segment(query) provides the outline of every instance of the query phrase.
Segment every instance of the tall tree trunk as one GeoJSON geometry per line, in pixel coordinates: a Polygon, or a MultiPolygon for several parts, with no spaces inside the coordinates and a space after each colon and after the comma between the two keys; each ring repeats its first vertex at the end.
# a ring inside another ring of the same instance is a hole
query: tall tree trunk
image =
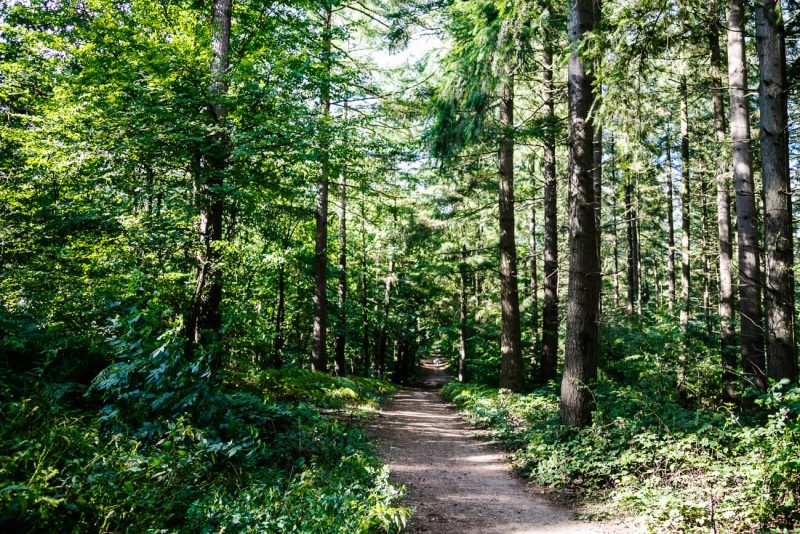
{"type": "Polygon", "coordinates": [[[634,240],[635,262],[635,270],[637,283],[636,310],[638,319],[641,320],[643,311],[642,309],[643,301],[643,288],[644,284],[641,275],[642,271],[641,250],[641,223],[639,215],[639,208],[641,205],[641,189],[639,185],[639,173],[637,172],[634,188],[636,195],[634,211],[635,216],[633,220],[634,240]]]}
{"type": "Polygon", "coordinates": [[[724,106],[724,91],[718,27],[715,20],[710,27],[709,36],[710,59],[712,91],[712,105],[715,137],[718,154],[715,167],[717,198],[717,222],[719,245],[719,303],[718,308],[720,319],[724,393],[729,400],[735,396],[736,366],[737,362],[736,337],[734,322],[734,298],[731,268],[732,253],[729,182],[729,162],[723,147],[727,146],[727,139],[724,106]]]}
{"type": "Polygon", "coordinates": [[[500,272],[502,329],[501,336],[501,360],[500,387],[520,392],[523,384],[522,373],[521,338],[515,235],[514,198],[514,138],[513,134],[514,122],[514,100],[513,79],[510,75],[503,86],[499,103],[500,121],[504,129],[498,153],[498,164],[500,183],[499,203],[500,225],[500,272]]]}
{"type": "Polygon", "coordinates": [[[394,275],[394,257],[392,252],[389,252],[388,267],[385,283],[383,307],[383,317],[376,350],[376,359],[375,364],[378,372],[382,377],[386,371],[386,361],[388,337],[388,329],[391,299],[392,284],[394,275]]]}
{"type": "Polygon", "coordinates": [[[636,315],[642,320],[642,305],[644,302],[644,282],[642,279],[642,223],[639,217],[639,208],[642,204],[642,189],[639,185],[639,173],[636,173],[636,181],[635,185],[636,195],[636,201],[634,211],[636,217],[633,221],[633,233],[635,242],[634,249],[636,252],[636,315]]]}
{"type": "Polygon", "coordinates": [[[345,371],[345,352],[347,323],[346,310],[347,285],[346,256],[347,250],[346,229],[347,179],[343,174],[339,188],[340,197],[339,200],[339,267],[338,288],[338,318],[337,333],[335,345],[335,374],[342,375],[345,371]]]}
{"type": "MultiPolygon", "coordinates": [[[[596,252],[598,259],[597,282],[600,294],[598,301],[598,324],[602,316],[602,297],[603,277],[601,257],[602,237],[602,181],[603,135],[602,128],[593,117],[592,122],[594,127],[592,147],[592,168],[596,235],[596,252]]],[[[593,10],[593,27],[595,32],[599,32],[602,16],[602,0],[593,0],[592,4],[593,10]]],[[[599,107],[602,96],[602,87],[596,87],[594,96],[593,109],[595,117],[599,111],[599,107]]],[[[599,71],[603,59],[599,57],[594,60],[594,71],[599,71]]],[[[596,363],[590,367],[596,370],[596,363]]]]}
{"type": "MultiPolygon", "coordinates": [[[[595,225],[597,229],[596,236],[596,252],[599,259],[601,254],[602,204],[602,152],[603,148],[602,139],[602,130],[599,126],[595,128],[592,145],[593,149],[593,153],[592,168],[595,216],[595,225]]],[[[599,287],[602,295],[602,269],[598,268],[597,274],[599,287]]],[[[602,297],[598,301],[598,319],[602,313],[602,297]]],[[[600,0],[595,0],[596,10],[600,0]]],[[[598,266],[602,265],[598,258],[598,266]]],[[[599,16],[596,12],[594,16],[599,16]]]]}
{"type": "Polygon", "coordinates": [[[633,201],[633,189],[634,185],[632,177],[630,173],[626,173],[625,194],[625,214],[627,237],[627,296],[626,311],[629,318],[633,318],[634,314],[637,309],[637,300],[639,292],[639,272],[637,259],[636,226],[636,222],[637,216],[633,201]]]}
{"type": "Polygon", "coordinates": [[[461,262],[459,265],[460,283],[459,302],[460,317],[459,326],[459,354],[458,377],[459,382],[466,382],[468,378],[467,368],[468,350],[468,341],[467,302],[468,298],[467,291],[467,271],[466,267],[467,255],[466,247],[462,244],[461,251],[461,262]]]}
{"type": "Polygon", "coordinates": [[[619,309],[620,293],[619,268],[618,222],[617,219],[617,188],[615,143],[612,135],[610,146],[610,165],[612,193],[611,197],[612,231],[612,236],[613,240],[612,247],[613,255],[615,308],[619,309]]]}
{"type": "Polygon", "coordinates": [[[592,31],[595,24],[592,0],[572,0],[569,24],[569,39],[572,50],[569,63],[570,172],[569,253],[569,282],[564,366],[560,400],[560,418],[562,423],[571,426],[584,426],[590,423],[594,403],[589,384],[596,374],[598,343],[598,311],[599,287],[598,280],[599,260],[596,249],[595,205],[592,170],[592,150],[593,126],[588,116],[594,99],[592,75],[587,70],[588,64],[578,51],[585,34],[592,31]]]}
{"type": "Polygon", "coordinates": [[[538,280],[536,230],[536,210],[535,201],[531,203],[530,220],[529,246],[530,262],[530,283],[531,305],[531,376],[535,376],[537,361],[536,355],[538,347],[539,327],[538,280]]]}
{"type": "Polygon", "coordinates": [[[787,92],[785,38],[781,7],[779,0],[765,0],[756,5],[756,30],[760,80],[759,93],[760,123],[760,140],[765,211],[765,259],[766,281],[764,292],[767,345],[767,372],[769,377],[778,380],[785,378],[796,379],[798,370],[794,333],[794,295],[791,190],[789,174],[787,92]]]}
{"type": "MultiPolygon", "coordinates": [[[[208,165],[199,195],[200,213],[199,234],[202,246],[198,259],[194,293],[186,320],[186,342],[185,353],[187,359],[192,359],[198,346],[208,350],[212,348],[220,333],[222,322],[221,312],[222,290],[222,277],[218,244],[223,234],[224,195],[222,188],[230,150],[226,129],[227,107],[223,100],[228,88],[229,53],[230,49],[232,0],[214,0],[213,7],[211,43],[213,51],[210,69],[211,81],[208,91],[211,115],[216,128],[206,154],[208,165]]],[[[212,350],[209,364],[212,375],[216,375],[221,365],[221,350],[212,350]]]]}
{"type": "MultiPolygon", "coordinates": [[[[542,349],[539,373],[539,380],[543,383],[556,378],[557,367],[559,318],[558,301],[558,241],[557,208],[556,151],[555,131],[551,125],[544,133],[543,142],[544,235],[543,295],[542,328],[542,349]]],[[[542,73],[543,77],[543,115],[552,121],[555,116],[553,93],[553,66],[552,49],[546,39],[543,49],[542,73]]]]}
{"type": "Polygon", "coordinates": [[[681,194],[682,204],[681,262],[681,299],[680,322],[681,330],[685,332],[689,317],[690,297],[690,216],[691,199],[690,180],[690,156],[688,110],[688,98],[685,77],[680,81],[680,93],[681,97],[680,108],[681,150],[681,166],[682,188],[681,194]]]}
{"type": "Polygon", "coordinates": [[[331,104],[330,87],[332,36],[332,11],[330,5],[325,5],[322,36],[325,73],[321,91],[322,121],[319,143],[320,147],[320,169],[317,183],[314,276],[315,283],[314,302],[314,315],[312,337],[312,370],[323,372],[327,372],[327,328],[328,324],[327,293],[327,274],[328,260],[327,256],[328,226],[328,202],[330,170],[330,123],[330,108],[331,104]]]}
{"type": "Polygon", "coordinates": [[[703,310],[707,333],[712,334],[711,311],[711,292],[712,280],[711,259],[708,250],[708,181],[705,174],[701,174],[701,193],[701,252],[704,265],[703,280],[703,310]]]}
{"type": "Polygon", "coordinates": [[[761,312],[761,275],[760,271],[758,233],[751,151],[750,144],[749,107],[747,96],[747,83],[744,32],[744,0],[728,0],[727,10],[728,71],[729,77],[731,118],[731,135],[733,150],[733,175],[736,196],[738,260],[739,266],[739,297],[743,370],[747,380],[760,389],[765,389],[765,359],[763,347],[763,327],[761,312]]]}
{"type": "Polygon", "coordinates": [[[361,246],[362,250],[361,261],[361,275],[360,279],[361,285],[362,328],[362,344],[363,372],[365,376],[369,376],[370,364],[369,337],[367,274],[367,256],[366,237],[364,203],[362,199],[360,204],[361,224],[361,246]]]}
{"type": "Polygon", "coordinates": [[[674,205],[674,196],[673,173],[671,157],[671,139],[668,133],[666,144],[666,179],[668,202],[667,208],[668,222],[668,247],[669,251],[668,256],[668,308],[671,313],[673,311],[676,299],[676,282],[675,259],[674,205]]]}

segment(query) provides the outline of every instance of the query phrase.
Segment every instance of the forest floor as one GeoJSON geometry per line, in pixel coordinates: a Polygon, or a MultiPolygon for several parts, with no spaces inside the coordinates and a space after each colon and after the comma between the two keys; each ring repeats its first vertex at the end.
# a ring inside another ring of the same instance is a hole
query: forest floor
{"type": "Polygon", "coordinates": [[[391,481],[406,486],[405,505],[415,510],[407,531],[448,534],[452,533],[511,534],[544,533],[630,533],[638,531],[633,525],[625,522],[583,522],[575,519],[575,512],[548,493],[548,489],[534,486],[513,475],[508,466],[505,453],[495,445],[480,439],[477,432],[466,424],[452,407],[439,396],[437,389],[450,379],[443,366],[431,361],[423,361],[423,380],[415,387],[407,387],[399,392],[372,423],[371,433],[379,439],[379,456],[391,468],[391,481]]]}

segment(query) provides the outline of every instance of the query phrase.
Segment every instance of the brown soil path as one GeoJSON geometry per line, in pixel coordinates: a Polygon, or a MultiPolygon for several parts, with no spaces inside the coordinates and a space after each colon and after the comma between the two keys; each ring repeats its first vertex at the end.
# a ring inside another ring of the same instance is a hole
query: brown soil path
{"type": "Polygon", "coordinates": [[[574,520],[570,511],[544,495],[535,493],[532,487],[510,473],[504,453],[494,446],[478,439],[475,434],[438,394],[435,388],[450,379],[442,368],[428,362],[424,382],[419,387],[402,389],[385,408],[374,424],[371,432],[379,439],[381,459],[390,466],[393,481],[406,487],[406,506],[416,509],[407,531],[414,532],[474,534],[589,533],[634,532],[629,525],[606,523],[587,523],[574,520]]]}

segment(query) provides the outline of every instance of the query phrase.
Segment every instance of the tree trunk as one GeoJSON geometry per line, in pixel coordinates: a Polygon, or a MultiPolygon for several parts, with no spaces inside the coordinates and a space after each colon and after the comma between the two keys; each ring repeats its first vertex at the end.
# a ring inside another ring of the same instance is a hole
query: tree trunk
{"type": "Polygon", "coordinates": [[[598,313],[599,287],[598,280],[599,260],[596,247],[595,203],[592,170],[592,152],[593,126],[588,117],[593,101],[593,80],[579,51],[580,44],[585,34],[593,29],[595,23],[591,0],[572,0],[569,24],[569,38],[572,49],[569,64],[570,172],[569,252],[569,276],[566,341],[560,401],[560,418],[562,423],[571,426],[584,426],[590,423],[594,403],[589,383],[596,374],[598,343],[598,313]]]}
{"type": "Polygon", "coordinates": [[[361,266],[361,275],[360,279],[361,285],[362,328],[362,344],[363,372],[365,376],[369,376],[370,364],[369,337],[368,304],[367,277],[367,254],[365,220],[364,206],[363,201],[360,203],[361,221],[361,245],[362,249],[361,266]]]}
{"type": "Polygon", "coordinates": [[[668,269],[668,308],[671,313],[673,311],[676,299],[675,247],[674,216],[674,198],[673,173],[671,157],[671,145],[672,141],[668,133],[666,144],[666,179],[668,202],[667,208],[668,222],[668,261],[667,265],[668,269]]]}
{"type": "Polygon", "coordinates": [[[708,181],[704,172],[701,176],[701,181],[700,185],[701,191],[701,252],[704,266],[703,279],[703,311],[706,328],[708,334],[712,334],[711,311],[711,291],[712,279],[711,260],[708,251],[708,234],[707,230],[708,224],[708,181]]]}
{"type": "Polygon", "coordinates": [[[759,92],[761,160],[765,206],[765,259],[766,281],[764,292],[767,345],[767,374],[771,379],[796,378],[798,369],[794,335],[794,295],[791,190],[789,175],[786,58],[784,29],[780,2],[776,0],[765,0],[756,7],[756,31],[760,80],[759,92]]]}
{"type": "Polygon", "coordinates": [[[273,346],[272,363],[273,368],[279,369],[282,365],[282,352],[284,344],[283,329],[283,324],[285,317],[285,266],[281,264],[278,271],[278,303],[275,321],[275,337],[273,346]]]}
{"type": "MultiPolygon", "coordinates": [[[[593,137],[593,155],[592,168],[595,216],[595,225],[597,229],[596,236],[596,252],[599,258],[601,254],[601,231],[602,225],[601,221],[602,209],[602,129],[596,126],[593,137]]],[[[602,269],[598,268],[597,274],[599,287],[602,295],[602,269]]],[[[598,319],[602,313],[602,297],[598,301],[598,319]]],[[[600,264],[598,259],[598,266],[600,264]]]]}
{"type": "Polygon", "coordinates": [[[315,284],[314,301],[314,316],[312,336],[312,370],[323,372],[327,372],[327,325],[328,321],[327,298],[327,282],[328,200],[330,169],[330,144],[329,140],[330,130],[329,122],[331,101],[330,94],[330,84],[332,37],[331,21],[332,15],[330,6],[325,6],[322,37],[325,72],[321,93],[322,115],[321,133],[319,141],[320,149],[320,170],[317,185],[314,275],[315,284]]]}
{"type": "Polygon", "coordinates": [[[347,277],[346,264],[347,241],[346,238],[346,205],[347,201],[346,182],[346,176],[342,175],[339,190],[340,195],[339,202],[339,267],[338,290],[338,318],[337,333],[335,345],[335,373],[341,376],[345,371],[345,356],[346,334],[347,323],[346,316],[347,277]]]}
{"type": "Polygon", "coordinates": [[[681,96],[680,109],[681,149],[681,166],[682,188],[681,194],[682,206],[681,262],[681,298],[680,323],[681,330],[685,332],[689,317],[690,297],[690,216],[691,199],[690,180],[690,166],[688,108],[688,98],[685,77],[680,81],[680,92],[681,96]]]}
{"type": "Polygon", "coordinates": [[[718,156],[715,170],[717,194],[717,221],[719,244],[719,302],[718,309],[720,318],[722,362],[723,368],[723,388],[726,398],[731,399],[735,397],[735,387],[737,358],[736,347],[736,335],[734,323],[734,298],[731,268],[732,253],[729,182],[729,164],[726,153],[721,148],[727,145],[727,139],[724,107],[722,73],[719,32],[715,22],[713,22],[709,34],[710,61],[712,90],[712,104],[715,138],[717,145],[718,156]]]}
{"type": "Polygon", "coordinates": [[[375,364],[378,372],[382,377],[386,371],[386,360],[388,336],[388,328],[391,298],[392,283],[394,274],[394,256],[390,251],[388,261],[388,269],[385,281],[385,285],[383,307],[383,317],[377,347],[375,364]]]}
{"type": "Polygon", "coordinates": [[[637,258],[636,229],[636,214],[633,202],[633,181],[630,172],[626,173],[625,194],[625,214],[627,237],[627,298],[626,311],[629,318],[633,318],[636,308],[636,304],[639,292],[639,274],[637,258]]]}
{"type": "Polygon", "coordinates": [[[461,262],[459,266],[460,276],[460,287],[459,300],[460,304],[459,339],[459,354],[458,377],[459,382],[466,382],[468,378],[467,370],[468,344],[467,301],[468,297],[467,292],[467,275],[466,266],[467,256],[466,247],[462,244],[461,251],[461,262]]]}
{"type": "MultiPolygon", "coordinates": [[[[543,383],[556,379],[558,350],[559,313],[558,306],[558,237],[557,214],[556,147],[555,132],[552,127],[546,130],[543,137],[544,241],[543,290],[542,349],[539,373],[539,380],[543,383]]],[[[548,42],[545,41],[543,53],[543,115],[552,121],[555,116],[553,93],[553,64],[552,51],[548,42]]]]}
{"type": "Polygon", "coordinates": [[[517,268],[516,263],[513,170],[514,142],[513,132],[514,124],[513,114],[514,106],[513,78],[509,78],[503,86],[499,103],[500,121],[504,129],[500,143],[498,155],[498,163],[500,183],[499,202],[500,226],[500,273],[502,326],[501,339],[501,362],[500,387],[520,392],[523,384],[522,373],[521,338],[517,268]]]}
{"type": "Polygon", "coordinates": [[[610,146],[610,165],[612,194],[611,199],[612,231],[612,246],[613,256],[615,309],[619,309],[620,293],[619,270],[619,255],[617,209],[617,188],[616,165],[616,156],[614,139],[612,135],[610,146]]]}
{"type": "MultiPolygon", "coordinates": [[[[594,129],[592,147],[592,167],[596,236],[596,252],[598,257],[597,282],[600,294],[598,301],[598,324],[601,318],[603,306],[602,299],[603,275],[601,257],[602,235],[602,179],[603,135],[602,128],[593,117],[592,121],[594,129]]],[[[593,0],[593,26],[596,31],[600,30],[600,26],[602,11],[602,0],[593,0]]],[[[597,87],[594,95],[593,110],[595,116],[599,111],[599,107],[602,96],[602,87],[597,87]]],[[[599,70],[602,58],[595,58],[594,69],[599,70]]],[[[597,365],[593,364],[591,368],[596,369],[597,365]]]]}
{"type": "Polygon", "coordinates": [[[210,69],[211,81],[208,92],[212,120],[216,128],[205,156],[208,164],[199,195],[200,213],[199,235],[202,244],[196,273],[195,288],[186,321],[186,340],[185,357],[192,360],[198,347],[211,351],[209,365],[212,376],[217,374],[222,362],[220,350],[212,350],[222,327],[221,307],[222,295],[222,277],[218,244],[222,240],[223,231],[224,195],[222,188],[230,149],[226,127],[227,107],[223,99],[228,87],[229,53],[230,49],[232,0],[213,0],[213,10],[211,40],[213,52],[210,69]]]}
{"type": "Polygon", "coordinates": [[[537,365],[537,360],[536,356],[538,347],[539,326],[538,285],[538,280],[536,230],[536,211],[535,202],[532,201],[530,215],[529,251],[530,257],[530,283],[531,305],[531,376],[535,376],[537,365]]]}
{"type": "Polygon", "coordinates": [[[761,310],[761,277],[759,257],[758,229],[757,225],[751,150],[750,145],[749,106],[747,98],[747,85],[744,31],[744,0],[728,0],[727,9],[728,70],[730,91],[732,155],[734,185],[736,193],[737,233],[739,273],[739,298],[743,369],[746,379],[757,388],[765,389],[765,359],[763,347],[763,333],[761,310]]]}

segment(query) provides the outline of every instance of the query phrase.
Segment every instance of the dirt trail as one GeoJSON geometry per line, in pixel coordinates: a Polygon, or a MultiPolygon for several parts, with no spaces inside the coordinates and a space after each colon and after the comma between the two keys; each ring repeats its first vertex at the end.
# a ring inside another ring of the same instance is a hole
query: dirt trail
{"type": "Polygon", "coordinates": [[[505,534],[542,533],[593,533],[634,532],[629,525],[606,523],[587,523],[574,520],[570,511],[541,494],[536,494],[532,487],[510,473],[504,453],[494,446],[479,439],[460,417],[438,394],[435,388],[450,379],[442,368],[429,363],[423,365],[427,374],[421,387],[405,388],[396,395],[375,422],[372,432],[380,441],[380,456],[390,467],[393,481],[406,486],[406,505],[416,510],[408,529],[409,532],[505,534]]]}

